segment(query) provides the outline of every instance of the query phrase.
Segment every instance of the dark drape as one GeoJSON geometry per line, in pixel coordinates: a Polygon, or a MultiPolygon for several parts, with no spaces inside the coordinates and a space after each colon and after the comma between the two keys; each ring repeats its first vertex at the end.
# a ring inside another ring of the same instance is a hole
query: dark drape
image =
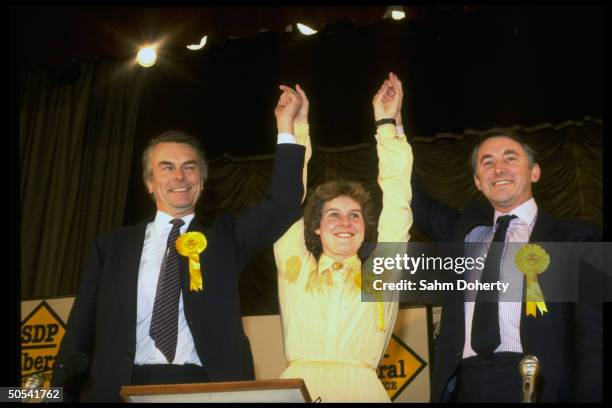
{"type": "Polygon", "coordinates": [[[99,232],[121,226],[126,198],[128,178],[142,83],[141,72],[126,69],[124,64],[108,61],[75,63],[59,70],[32,67],[23,73],[20,85],[20,126],[21,204],[22,208],[21,231],[21,297],[35,297],[74,294],[81,278],[81,268],[93,237],[99,232]]]}

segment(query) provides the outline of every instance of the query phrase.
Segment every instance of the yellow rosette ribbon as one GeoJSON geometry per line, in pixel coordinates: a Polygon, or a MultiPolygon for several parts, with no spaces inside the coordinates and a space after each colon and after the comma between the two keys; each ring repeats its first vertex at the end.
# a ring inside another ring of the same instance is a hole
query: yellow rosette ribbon
{"type": "Polygon", "coordinates": [[[203,282],[200,264],[200,253],[203,252],[207,245],[207,241],[203,233],[195,231],[197,232],[187,232],[179,237],[176,242],[176,248],[179,254],[189,258],[190,290],[191,291],[203,291],[203,282]]]}
{"type": "Polygon", "coordinates": [[[540,246],[536,244],[526,244],[517,251],[515,262],[519,271],[525,275],[527,281],[526,290],[526,315],[537,317],[537,309],[543,315],[547,310],[542,290],[538,282],[537,275],[545,271],[548,267],[550,262],[550,258],[546,251],[540,246]]]}

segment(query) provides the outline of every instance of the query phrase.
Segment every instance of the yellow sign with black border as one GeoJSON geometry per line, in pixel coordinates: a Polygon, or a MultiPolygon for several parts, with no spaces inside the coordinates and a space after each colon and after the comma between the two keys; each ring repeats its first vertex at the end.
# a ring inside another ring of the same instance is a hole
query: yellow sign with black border
{"type": "Polygon", "coordinates": [[[392,334],[386,351],[377,369],[378,376],[392,401],[396,399],[427,365],[425,361],[396,335],[392,334]]]}
{"type": "Polygon", "coordinates": [[[50,387],[52,371],[60,345],[66,330],[66,326],[62,319],[54,312],[47,302],[42,301],[33,311],[22,320],[21,329],[21,377],[23,386],[28,377],[32,375],[37,374],[43,378],[44,382],[43,388],[50,387]]]}

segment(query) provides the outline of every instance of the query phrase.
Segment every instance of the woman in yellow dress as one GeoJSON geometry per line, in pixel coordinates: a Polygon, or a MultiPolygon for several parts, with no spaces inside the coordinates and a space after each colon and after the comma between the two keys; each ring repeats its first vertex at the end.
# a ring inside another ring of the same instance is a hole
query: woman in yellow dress
{"type": "MultiPolygon", "coordinates": [[[[280,378],[303,378],[313,400],[328,402],[351,401],[390,401],[387,393],[377,375],[376,369],[391,335],[398,307],[398,301],[363,302],[361,298],[361,270],[360,247],[375,234],[376,222],[373,218],[369,193],[358,182],[335,181],[319,185],[309,196],[305,206],[304,217],[295,223],[273,246],[278,274],[279,296],[286,358],[289,364],[280,378]]],[[[382,199],[383,205],[378,221],[378,243],[407,243],[412,222],[410,183],[413,159],[412,152],[401,127],[396,127],[392,121],[399,117],[402,96],[401,81],[391,73],[372,100],[377,128],[376,138],[379,163],[378,182],[383,193],[382,199]]],[[[302,99],[302,107],[293,125],[297,142],[306,146],[306,158],[303,174],[303,183],[306,188],[306,171],[311,152],[307,118],[309,102],[299,84],[293,92],[302,99]]]]}

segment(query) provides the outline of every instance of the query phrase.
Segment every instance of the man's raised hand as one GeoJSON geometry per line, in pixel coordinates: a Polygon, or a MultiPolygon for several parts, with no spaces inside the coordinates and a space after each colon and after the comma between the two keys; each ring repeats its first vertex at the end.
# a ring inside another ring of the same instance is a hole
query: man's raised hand
{"type": "Polygon", "coordinates": [[[287,133],[294,134],[294,128],[293,124],[301,110],[302,103],[302,99],[299,93],[289,87],[284,85],[280,85],[279,88],[282,92],[274,111],[276,117],[278,132],[281,133],[287,133]]]}

